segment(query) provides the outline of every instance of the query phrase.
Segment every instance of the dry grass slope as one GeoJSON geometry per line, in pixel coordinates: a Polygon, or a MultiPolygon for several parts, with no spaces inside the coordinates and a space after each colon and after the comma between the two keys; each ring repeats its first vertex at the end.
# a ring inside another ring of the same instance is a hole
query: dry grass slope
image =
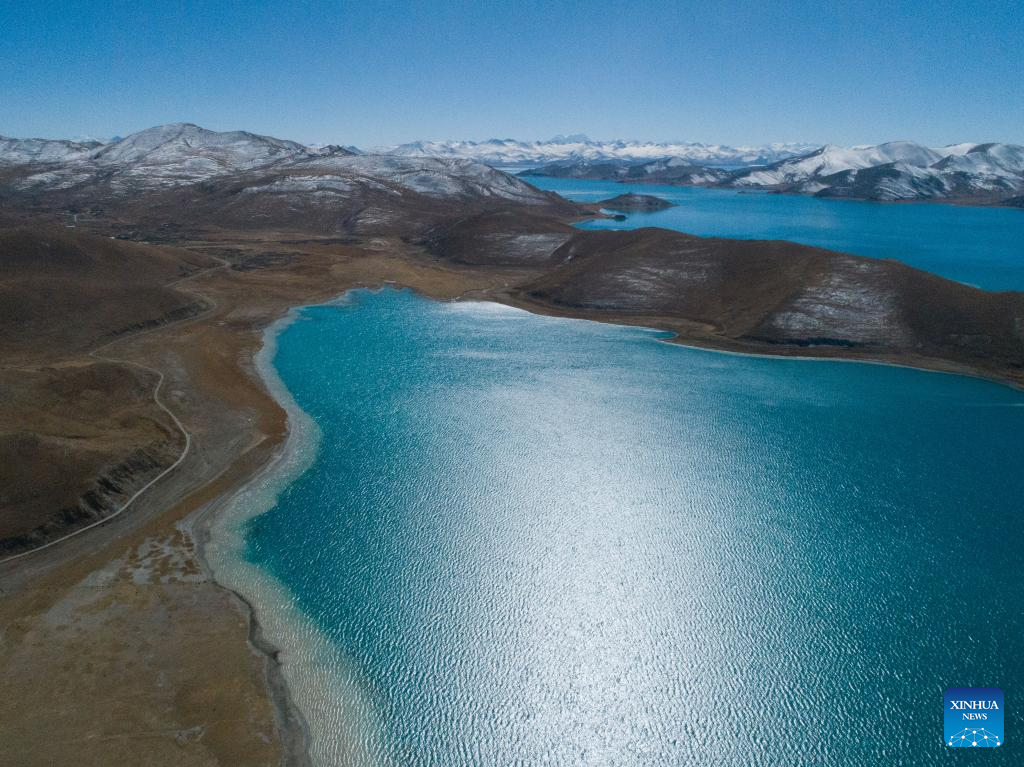
{"type": "Polygon", "coordinates": [[[7,556],[51,540],[112,514],[138,489],[176,459],[184,446],[181,434],[152,400],[157,377],[136,367],[88,356],[89,352],[120,337],[198,314],[206,305],[198,296],[173,288],[173,283],[219,263],[208,257],[184,251],[113,240],[62,227],[0,230],[0,349],[4,363],[0,369],[0,390],[4,403],[0,423],[0,555],[7,556]]]}

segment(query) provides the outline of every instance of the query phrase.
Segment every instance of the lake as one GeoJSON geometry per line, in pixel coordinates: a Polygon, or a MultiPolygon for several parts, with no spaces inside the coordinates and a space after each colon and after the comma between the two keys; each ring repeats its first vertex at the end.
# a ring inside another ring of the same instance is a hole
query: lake
{"type": "Polygon", "coordinates": [[[665,227],[698,235],[754,239],[782,239],[877,258],[892,258],[948,278],[991,290],[1024,290],[1024,210],[921,203],[886,203],[820,199],[808,196],[551,178],[530,176],[524,180],[577,201],[594,202],[628,192],[655,195],[677,203],[677,207],[658,212],[629,214],[626,221],[594,220],[580,225],[587,229],[630,229],[645,226],[665,227]]]}
{"type": "MultiPolygon", "coordinates": [[[[259,481],[213,533],[217,574],[251,598],[267,634],[279,647],[290,686],[311,727],[313,755],[323,764],[441,765],[937,765],[949,762],[942,736],[943,691],[949,686],[996,685],[1015,701],[1024,689],[1024,532],[1024,394],[981,380],[874,365],[745,357],[680,347],[653,330],[543,317],[485,302],[440,303],[390,289],[351,292],[340,302],[298,310],[263,360],[294,410],[291,457],[277,473],[259,481]]],[[[1018,707],[1007,711],[1009,743],[985,759],[1013,765],[1023,718],[1018,707]]]]}

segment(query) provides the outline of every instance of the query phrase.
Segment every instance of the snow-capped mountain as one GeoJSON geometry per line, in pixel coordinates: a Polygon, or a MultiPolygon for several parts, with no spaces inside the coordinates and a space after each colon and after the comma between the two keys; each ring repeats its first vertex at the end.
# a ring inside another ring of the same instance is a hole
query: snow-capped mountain
{"type": "Polygon", "coordinates": [[[248,193],[256,191],[333,193],[343,195],[361,186],[396,195],[408,190],[431,198],[497,198],[529,204],[542,204],[550,201],[550,196],[519,179],[480,163],[462,159],[425,157],[417,158],[382,155],[336,155],[315,157],[273,166],[257,176],[242,191],[248,193]]]}
{"type": "Polygon", "coordinates": [[[499,197],[530,202],[549,198],[523,181],[468,159],[357,154],[336,145],[310,147],[294,142],[241,131],[217,132],[183,123],[153,127],[108,144],[76,145],[71,142],[46,142],[50,147],[12,139],[10,148],[0,147],[7,164],[26,164],[35,170],[16,183],[22,190],[71,189],[79,185],[103,184],[113,193],[184,186],[225,176],[252,174],[254,181],[242,191],[302,191],[339,193],[369,183],[397,195],[406,190],[432,197],[499,197]]]}
{"type": "Polygon", "coordinates": [[[86,152],[69,153],[50,162],[32,161],[45,166],[21,181],[22,189],[67,189],[102,178],[112,189],[158,188],[189,184],[274,163],[332,154],[350,154],[345,150],[334,146],[311,148],[298,143],[242,131],[216,132],[189,123],[176,123],[143,130],[118,140],[92,147],[86,152]],[[59,163],[59,167],[50,167],[50,163],[59,163]]]}
{"type": "Polygon", "coordinates": [[[578,157],[546,164],[520,174],[607,180],[634,183],[654,183],[690,186],[720,186],[744,189],[762,189],[821,196],[881,200],[946,199],[999,203],[1024,192],[1024,146],[989,143],[983,144],[965,143],[933,148],[906,141],[897,141],[873,146],[842,147],[829,145],[761,167],[749,167],[728,171],[718,167],[696,164],[681,158],[640,162],[621,160],[594,161],[578,157]]]}
{"type": "Polygon", "coordinates": [[[1024,147],[1017,145],[995,143],[974,145],[962,152],[948,153],[935,167],[945,171],[958,171],[978,175],[987,175],[1020,174],[1024,173],[1024,147]]]}
{"type": "Polygon", "coordinates": [[[693,186],[709,186],[728,180],[731,176],[730,172],[721,168],[697,165],[680,158],[639,163],[620,160],[591,161],[587,160],[564,160],[546,164],[520,173],[522,177],[539,176],[601,180],[613,180],[622,182],[643,183],[654,180],[660,183],[693,186]]]}
{"type": "Polygon", "coordinates": [[[0,146],[5,171],[0,179],[0,197],[29,204],[40,210],[81,211],[145,225],[272,227],[331,232],[415,235],[451,217],[519,206],[555,211],[569,215],[577,213],[575,205],[494,168],[468,159],[359,154],[338,146],[312,146],[246,132],[214,132],[187,123],[154,127],[105,144],[74,145],[70,142],[50,142],[50,147],[11,141],[0,146]]]}
{"type": "Polygon", "coordinates": [[[623,141],[594,141],[582,135],[557,136],[549,141],[519,141],[512,139],[493,139],[485,141],[422,141],[375,149],[374,152],[408,156],[458,157],[498,166],[523,166],[570,160],[585,160],[589,161],[618,160],[637,162],[655,160],[680,159],[696,165],[729,166],[763,165],[808,152],[818,145],[789,143],[734,147],[724,145],[695,143],[666,143],[623,141]]]}
{"type": "Polygon", "coordinates": [[[100,186],[112,194],[179,187],[226,176],[253,174],[252,182],[243,191],[331,193],[337,195],[368,184],[396,195],[408,190],[430,197],[488,197],[514,199],[527,203],[549,200],[548,196],[522,181],[483,164],[460,158],[410,157],[359,154],[335,145],[310,147],[294,142],[241,131],[216,132],[190,124],[181,123],[152,127],[107,144],[82,145],[71,142],[5,140],[0,146],[0,156],[7,165],[25,164],[32,171],[15,183],[23,191],[69,190],[100,186]]]}
{"type": "Polygon", "coordinates": [[[907,140],[850,148],[828,145],[793,155],[802,145],[791,144],[733,148],[720,145],[595,142],[583,136],[558,137],[547,142],[520,142],[509,139],[480,142],[421,142],[390,148],[387,154],[364,154],[340,145],[313,146],[243,131],[215,132],[185,122],[147,129],[109,142],[0,138],[0,163],[7,188],[18,194],[43,195],[60,192],[80,201],[118,198],[223,179],[271,194],[312,192],[321,203],[336,199],[344,188],[393,194],[413,193],[430,198],[503,199],[551,204],[551,197],[489,166],[546,163],[524,175],[552,175],[561,177],[774,190],[823,196],[884,200],[957,199],[997,202],[1024,195],[1024,147],[1008,144],[957,144],[933,149],[907,140]],[[766,166],[750,166],[774,158],[766,166]]]}
{"type": "Polygon", "coordinates": [[[105,145],[92,155],[91,160],[100,165],[147,164],[155,166],[170,164],[186,159],[205,158],[221,167],[244,168],[265,164],[272,161],[306,154],[310,150],[298,143],[242,131],[216,132],[186,122],[158,126],[137,132],[121,140],[105,145]]]}
{"type": "Polygon", "coordinates": [[[914,167],[926,167],[942,159],[943,155],[936,151],[911,142],[899,141],[873,146],[866,146],[850,148],[828,145],[804,155],[780,161],[765,168],[747,171],[734,178],[733,184],[739,186],[774,186],[804,182],[843,171],[867,168],[898,161],[914,167]]]}
{"type": "Polygon", "coordinates": [[[86,157],[103,145],[99,141],[80,141],[37,139],[19,139],[0,136],[0,166],[9,166],[27,164],[48,164],[68,162],[86,157]]]}
{"type": "Polygon", "coordinates": [[[726,183],[730,186],[744,188],[769,188],[826,196],[886,200],[972,198],[1006,196],[1024,190],[1024,147],[1006,144],[959,144],[938,148],[929,148],[911,142],[899,141],[874,146],[843,148],[830,145],[803,156],[781,161],[764,168],[738,172],[726,183]]]}

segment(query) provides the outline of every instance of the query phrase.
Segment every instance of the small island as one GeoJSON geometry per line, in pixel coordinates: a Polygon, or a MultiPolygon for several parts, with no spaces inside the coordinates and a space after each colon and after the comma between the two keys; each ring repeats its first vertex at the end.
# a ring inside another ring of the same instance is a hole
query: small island
{"type": "Polygon", "coordinates": [[[600,207],[615,211],[634,212],[655,212],[676,206],[674,203],[657,196],[631,193],[626,193],[597,203],[600,207]]]}

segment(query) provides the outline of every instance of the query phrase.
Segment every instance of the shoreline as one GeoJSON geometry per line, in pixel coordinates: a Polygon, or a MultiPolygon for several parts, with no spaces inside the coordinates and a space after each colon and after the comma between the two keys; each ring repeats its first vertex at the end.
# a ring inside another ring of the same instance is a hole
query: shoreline
{"type": "Polygon", "coordinates": [[[217,586],[227,591],[243,604],[249,617],[249,644],[264,658],[268,695],[275,709],[283,748],[283,764],[289,767],[310,767],[321,764],[331,764],[342,755],[348,762],[364,743],[349,742],[342,745],[343,754],[311,722],[307,712],[319,710],[318,701],[329,699],[322,691],[327,684],[333,689],[349,687],[345,700],[360,712],[369,711],[358,690],[334,670],[346,662],[308,617],[295,606],[287,589],[268,571],[244,557],[244,525],[273,508],[280,493],[312,466],[320,447],[320,429],[314,420],[297,403],[273,365],[279,335],[300,318],[301,310],[311,306],[326,306],[342,303],[355,286],[347,288],[332,299],[292,306],[284,316],[269,324],[261,334],[262,345],[254,356],[253,366],[268,394],[287,415],[284,436],[263,465],[247,479],[183,520],[196,543],[197,556],[217,586]],[[318,668],[309,668],[311,658],[322,658],[318,668]],[[290,658],[305,659],[306,667],[289,662],[290,658]]]}
{"type": "Polygon", "coordinates": [[[867,364],[901,368],[925,372],[965,376],[1024,391],[1024,379],[1018,380],[990,371],[936,358],[894,354],[887,357],[867,352],[863,355],[851,354],[852,348],[823,346],[801,348],[744,342],[707,334],[691,334],[684,331],[681,321],[669,317],[614,315],[602,317],[594,311],[538,302],[518,295],[484,293],[480,300],[492,301],[543,316],[643,328],[673,334],[663,342],[695,349],[723,354],[772,359],[787,359],[814,362],[837,362],[867,364]],[[820,349],[822,354],[808,354],[808,349],[820,349]]]}
{"type": "Polygon", "coordinates": [[[261,335],[261,344],[252,361],[261,383],[271,397],[286,414],[283,438],[274,448],[264,464],[253,475],[186,517],[180,525],[193,537],[197,559],[215,584],[240,602],[247,616],[248,630],[247,642],[263,658],[267,692],[273,707],[282,744],[282,764],[286,767],[310,767],[310,734],[307,720],[292,696],[280,657],[283,650],[267,638],[258,616],[257,607],[252,598],[218,574],[218,567],[211,561],[208,550],[217,518],[230,511],[230,507],[241,502],[248,489],[262,482],[273,483],[278,472],[287,471],[287,463],[294,458],[299,448],[293,418],[306,416],[297,406],[275,372],[272,361],[277,349],[277,336],[296,319],[302,307],[297,306],[265,327],[261,335]]]}
{"type": "MultiPolygon", "coordinates": [[[[333,651],[329,663],[336,671],[307,677],[292,672],[291,658],[337,650],[317,642],[318,630],[296,613],[280,583],[267,572],[257,581],[241,578],[258,568],[242,561],[235,572],[225,572],[223,557],[237,551],[220,534],[249,516],[253,499],[271,497],[290,482],[305,443],[296,426],[307,416],[294,402],[271,364],[279,335],[307,307],[342,301],[351,289],[407,288],[428,299],[450,302],[476,300],[502,304],[538,315],[645,328],[673,335],[659,340],[700,350],[747,356],[868,363],[975,377],[1021,390],[1024,384],[987,371],[932,359],[889,354],[890,359],[871,359],[850,349],[787,349],[714,337],[711,327],[665,316],[602,315],[590,310],[531,301],[514,291],[527,274],[486,267],[453,267],[424,257],[421,251],[388,241],[358,247],[296,247],[306,261],[253,271],[219,270],[203,281],[202,292],[220,299],[219,309],[199,322],[165,325],[166,333],[148,334],[140,344],[126,337],[132,357],[167,371],[171,385],[169,404],[191,429],[198,427],[199,449],[161,485],[139,498],[142,514],[130,514],[48,551],[29,570],[64,570],[58,589],[82,592],[81,577],[124,558],[118,546],[175,528],[192,541],[196,559],[214,591],[241,616],[236,633],[211,635],[204,648],[236,657],[245,649],[253,669],[253,680],[277,727],[266,748],[278,750],[285,764],[335,763],[340,759],[320,752],[325,745],[344,746],[339,736],[329,743],[317,741],[317,722],[336,732],[337,721],[324,720],[308,681],[345,693],[338,685],[351,685],[344,713],[346,724],[350,746],[369,742],[376,729],[370,707],[361,705],[359,677],[340,654],[333,651]],[[278,629],[293,620],[299,634],[278,629]],[[267,294],[253,293],[269,284],[279,289],[267,294]]],[[[191,661],[177,666],[193,673],[178,686],[195,685],[211,676],[208,661],[191,661]]],[[[195,702],[183,723],[206,722],[212,708],[195,702]]],[[[215,746],[228,755],[227,742],[253,751],[253,742],[221,735],[215,746]]],[[[222,620],[221,614],[182,606],[194,620],[222,620]]],[[[224,669],[222,691],[227,695],[238,675],[224,669]]],[[[182,588],[175,604],[195,605],[195,597],[182,588]]],[[[46,685],[46,672],[40,671],[33,684],[46,685]]],[[[172,544],[188,554],[188,541],[172,544]]],[[[33,626],[38,624],[35,611],[28,614],[33,626]]]]}
{"type": "MultiPolygon", "coordinates": [[[[297,319],[304,308],[342,303],[353,289],[409,289],[430,300],[445,302],[493,302],[539,316],[645,329],[673,335],[657,340],[692,350],[743,357],[787,359],[804,362],[839,362],[893,367],[922,372],[971,377],[1024,392],[1024,386],[975,371],[927,367],[907,362],[837,356],[821,356],[745,351],[700,344],[674,330],[652,324],[624,322],[622,318],[601,318],[542,311],[542,306],[527,307],[501,297],[466,298],[459,296],[447,299],[432,297],[414,287],[383,281],[377,286],[352,286],[329,300],[296,305],[262,331],[262,343],[252,362],[267,393],[287,415],[285,434],[268,459],[255,473],[187,517],[182,524],[194,537],[198,557],[218,587],[227,591],[245,607],[249,622],[248,642],[264,658],[268,694],[276,710],[285,753],[284,764],[305,767],[320,764],[315,755],[315,734],[300,698],[309,698],[313,688],[302,688],[304,679],[282,659],[299,652],[288,639],[282,640],[282,624],[310,622],[290,604],[284,587],[268,572],[239,556],[238,526],[271,509],[278,495],[312,465],[319,445],[319,426],[295,401],[273,364],[280,334],[297,319]],[[241,576],[246,574],[258,576],[243,586],[241,576]],[[247,593],[246,587],[253,591],[266,590],[261,594],[247,593]]],[[[312,626],[304,639],[311,641],[320,631],[312,626]]],[[[326,682],[325,675],[314,680],[314,684],[326,682]]],[[[314,647],[314,654],[326,651],[314,647]]]]}
{"type": "MultiPolygon", "coordinates": [[[[1022,210],[1021,206],[1008,204],[1003,200],[960,198],[942,198],[896,199],[891,200],[856,197],[821,197],[817,195],[768,187],[735,187],[700,184],[674,184],[664,180],[626,179],[605,179],[550,176],[539,174],[528,175],[512,174],[529,182],[530,178],[548,178],[567,181],[583,181],[642,186],[660,186],[678,189],[690,189],[694,188],[754,195],[780,195],[829,201],[866,203],[885,205],[944,205],[960,207],[995,209],[1022,210]]],[[[580,201],[575,201],[581,204],[593,204],[580,201]]]]}
{"type": "MultiPolygon", "coordinates": [[[[263,590],[257,595],[218,568],[217,536],[203,541],[203,559],[196,552],[204,523],[221,524],[229,502],[271,475],[289,455],[286,445],[295,425],[257,366],[268,355],[266,331],[303,307],[331,302],[353,287],[410,286],[427,297],[449,299],[471,289],[496,288],[508,275],[483,269],[452,269],[423,259],[420,252],[397,240],[382,239],[360,244],[285,245],[293,259],[255,269],[222,269],[202,280],[198,290],[218,307],[198,322],[168,323],[157,332],[126,335],[123,356],[160,369],[168,378],[168,405],[194,435],[196,448],[178,468],[137,499],[135,509],[55,546],[0,568],[0,672],[12,693],[0,708],[0,740],[24,744],[26,764],[53,764],[71,759],[84,767],[129,761],[142,750],[150,764],[203,763],[253,767],[347,761],[343,758],[319,758],[314,721],[307,727],[301,717],[318,711],[297,685],[288,685],[288,663],[297,646],[312,647],[316,642],[278,642],[263,590]],[[76,716],[52,717],[54,695],[76,716]],[[50,737],[37,743],[26,735],[46,731],[50,737]]],[[[373,725],[370,708],[347,706],[344,712],[347,752],[366,747],[373,725]]],[[[226,238],[189,244],[201,250],[240,247],[243,254],[266,247],[264,241],[226,238]]],[[[346,679],[319,677],[320,684],[359,686],[360,679],[351,675],[346,679]]],[[[344,658],[334,657],[318,665],[345,673],[344,658]]],[[[298,639],[316,639],[315,631],[305,631],[298,639]]]]}

